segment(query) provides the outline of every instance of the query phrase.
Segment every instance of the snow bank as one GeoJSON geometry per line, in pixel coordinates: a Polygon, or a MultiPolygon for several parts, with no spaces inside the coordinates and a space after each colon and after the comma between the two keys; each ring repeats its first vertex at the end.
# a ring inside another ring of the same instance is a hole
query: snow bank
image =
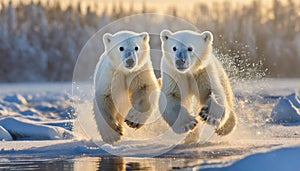
{"type": "Polygon", "coordinates": [[[73,134],[69,131],[59,127],[44,125],[40,125],[42,124],[26,121],[22,121],[12,118],[5,118],[0,120],[0,126],[1,126],[7,130],[11,136],[15,139],[25,139],[46,140],[68,139],[73,138],[73,134]]]}
{"type": "Polygon", "coordinates": [[[279,101],[272,110],[271,117],[274,123],[295,123],[300,122],[300,97],[298,92],[297,92],[289,95],[280,99],[279,100],[279,101]]]}
{"type": "Polygon", "coordinates": [[[265,153],[261,153],[253,154],[243,159],[236,162],[231,165],[224,168],[215,168],[203,169],[203,171],[215,171],[220,170],[225,171],[240,170],[247,171],[272,170],[292,171],[297,170],[300,168],[300,146],[296,147],[294,147],[284,148],[265,153]]]}

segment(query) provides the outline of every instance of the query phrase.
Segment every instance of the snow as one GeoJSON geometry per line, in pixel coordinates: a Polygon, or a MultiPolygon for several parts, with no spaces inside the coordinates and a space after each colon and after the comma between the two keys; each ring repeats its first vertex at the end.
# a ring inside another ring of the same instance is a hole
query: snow
{"type": "Polygon", "coordinates": [[[1,126],[0,127],[0,140],[5,141],[11,141],[12,139],[12,137],[10,133],[5,129],[1,126]]]}
{"type": "Polygon", "coordinates": [[[28,139],[33,140],[42,140],[65,139],[73,138],[73,134],[70,130],[70,125],[72,125],[72,113],[74,113],[71,108],[71,100],[68,92],[66,92],[70,84],[51,84],[50,86],[46,84],[41,85],[27,84],[4,84],[0,85],[1,89],[0,98],[0,125],[3,129],[3,137],[7,131],[14,140],[24,140],[28,139]]]}
{"type": "Polygon", "coordinates": [[[285,97],[279,99],[279,101],[273,109],[271,115],[273,122],[278,123],[299,123],[300,121],[300,98],[299,93],[295,92],[297,93],[293,93],[285,97]]]}
{"type": "Polygon", "coordinates": [[[13,95],[11,96],[7,96],[2,100],[4,101],[12,103],[23,104],[27,104],[27,102],[25,98],[23,96],[19,95],[13,95]]]}
{"type": "Polygon", "coordinates": [[[292,147],[279,149],[269,152],[255,154],[248,156],[241,160],[231,165],[224,168],[216,168],[202,169],[200,170],[207,171],[215,171],[220,170],[224,171],[241,170],[245,171],[264,170],[284,170],[288,171],[297,170],[297,168],[300,168],[300,162],[299,164],[300,155],[299,157],[300,151],[300,146],[295,146],[297,147],[292,147]]]}
{"type": "Polygon", "coordinates": [[[16,119],[12,118],[5,118],[0,120],[0,125],[6,129],[14,139],[24,139],[45,140],[52,140],[59,139],[72,138],[72,133],[60,127],[49,126],[45,125],[41,125],[37,123],[26,121],[20,121],[16,119]]]}
{"type": "MultiPolygon", "coordinates": [[[[299,113],[299,79],[291,79],[287,80],[275,79],[276,80],[251,81],[233,86],[236,97],[238,120],[238,125],[234,133],[226,137],[210,136],[204,137],[200,144],[184,144],[174,145],[171,139],[167,139],[163,137],[156,137],[151,132],[158,130],[162,131],[160,127],[151,126],[135,130],[128,128],[122,140],[114,145],[104,144],[98,136],[87,140],[89,133],[95,131],[91,117],[88,103],[81,101],[83,106],[82,111],[74,111],[73,104],[75,99],[71,95],[71,83],[21,84],[6,84],[0,85],[1,90],[0,95],[0,139],[5,141],[0,142],[0,164],[12,162],[25,157],[29,160],[44,159],[62,157],[62,161],[71,158],[81,158],[89,161],[82,156],[97,157],[107,157],[114,160],[113,155],[122,155],[127,168],[133,162],[138,162],[142,167],[163,170],[179,169],[236,170],[294,170],[293,168],[298,167],[300,144],[300,121],[295,120],[299,113]],[[81,124],[90,125],[92,129],[86,132],[78,122],[76,118],[79,112],[86,112],[82,119],[81,124]],[[284,119],[284,125],[279,118],[290,116],[288,114],[294,114],[293,119],[289,120],[284,119]],[[152,135],[153,139],[149,141],[145,135],[152,135]],[[155,158],[150,156],[161,154],[155,158]],[[279,121],[274,123],[275,118],[279,121]]],[[[201,127],[206,130],[210,127],[201,127]]]]}

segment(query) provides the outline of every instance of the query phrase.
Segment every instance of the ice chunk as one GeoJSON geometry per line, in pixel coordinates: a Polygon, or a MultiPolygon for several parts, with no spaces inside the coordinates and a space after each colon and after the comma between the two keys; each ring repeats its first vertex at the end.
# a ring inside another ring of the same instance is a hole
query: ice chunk
{"type": "Polygon", "coordinates": [[[8,131],[1,126],[0,127],[0,141],[4,141],[3,140],[7,141],[11,141],[12,140],[12,136],[10,135],[8,131]]]}
{"type": "Polygon", "coordinates": [[[290,99],[290,100],[295,107],[299,109],[298,110],[300,109],[300,96],[298,92],[292,94],[286,97],[289,99],[290,99]]]}
{"type": "Polygon", "coordinates": [[[273,122],[278,123],[293,123],[300,122],[300,101],[299,92],[298,94],[297,92],[282,98],[279,101],[275,106],[272,111],[271,116],[273,122]]]}
{"type": "Polygon", "coordinates": [[[6,118],[0,120],[0,125],[8,131],[14,138],[15,139],[26,139],[45,140],[64,139],[68,139],[73,137],[73,133],[69,131],[59,127],[43,125],[36,123],[28,121],[29,122],[22,121],[12,118],[6,118]]]}

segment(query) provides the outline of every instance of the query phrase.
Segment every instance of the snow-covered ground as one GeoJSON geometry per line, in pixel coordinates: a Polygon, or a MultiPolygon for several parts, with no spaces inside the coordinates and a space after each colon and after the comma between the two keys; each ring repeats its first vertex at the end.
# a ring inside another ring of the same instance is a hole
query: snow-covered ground
{"type": "Polygon", "coordinates": [[[154,158],[141,154],[168,147],[163,141],[149,145],[141,142],[131,142],[124,140],[121,145],[116,147],[105,145],[99,147],[92,142],[81,138],[80,133],[73,125],[76,119],[76,113],[73,108],[73,102],[71,94],[71,83],[19,84],[0,84],[0,139],[4,139],[0,144],[0,169],[7,168],[36,168],[50,168],[54,169],[59,167],[70,168],[69,170],[95,170],[99,167],[110,170],[135,169],[147,170],[145,169],[166,170],[175,169],[234,170],[293,170],[299,168],[300,150],[300,79],[275,79],[277,80],[251,81],[234,86],[234,91],[237,98],[236,103],[236,110],[239,122],[236,131],[227,137],[212,136],[209,140],[199,144],[179,145],[154,158]],[[107,152],[107,149],[116,152],[133,152],[123,157],[116,157],[107,152]],[[139,146],[143,151],[133,151],[139,146]]]}

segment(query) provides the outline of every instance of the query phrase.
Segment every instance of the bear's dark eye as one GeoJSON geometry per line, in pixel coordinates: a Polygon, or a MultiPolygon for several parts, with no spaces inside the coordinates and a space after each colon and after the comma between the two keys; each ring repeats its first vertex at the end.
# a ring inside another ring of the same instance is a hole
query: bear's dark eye
{"type": "Polygon", "coordinates": [[[193,48],[192,47],[188,47],[188,51],[191,51],[189,52],[193,51],[193,48]]]}
{"type": "Polygon", "coordinates": [[[140,50],[139,49],[136,45],[135,50],[136,51],[140,50]]]}
{"type": "Polygon", "coordinates": [[[124,51],[124,47],[119,47],[120,52],[121,51],[124,51]]]}
{"type": "Polygon", "coordinates": [[[173,49],[174,52],[178,49],[174,46],[173,49]]]}

